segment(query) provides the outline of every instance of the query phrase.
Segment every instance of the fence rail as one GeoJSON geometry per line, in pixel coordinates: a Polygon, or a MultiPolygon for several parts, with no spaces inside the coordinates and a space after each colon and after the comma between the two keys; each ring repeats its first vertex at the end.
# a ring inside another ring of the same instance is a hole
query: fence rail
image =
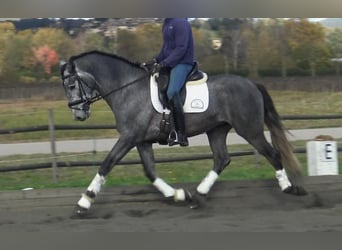
{"type": "MultiPolygon", "coordinates": [[[[45,169],[49,169],[53,166],[51,162],[47,162],[45,163],[39,163],[16,166],[1,167],[0,172],[10,172],[30,170],[45,169]]],[[[212,154],[202,154],[202,155],[183,157],[164,158],[156,159],[155,160],[156,163],[160,163],[181,162],[199,160],[208,160],[213,159],[212,154]]],[[[100,161],[75,161],[67,162],[63,161],[63,162],[57,161],[57,168],[70,167],[83,167],[99,165],[103,162],[100,161]]],[[[231,152],[229,153],[230,157],[252,156],[256,154],[256,150],[247,151],[231,152]]],[[[116,165],[131,165],[142,164],[141,160],[122,160],[116,165]]],[[[296,148],[293,153],[306,153],[306,148],[296,148]]],[[[342,151],[342,147],[338,147],[338,152],[342,151]]]]}
{"type": "MultiPolygon", "coordinates": [[[[51,124],[47,125],[44,125],[28,127],[22,127],[7,129],[0,129],[0,134],[8,134],[32,132],[43,131],[49,131],[52,133],[57,130],[76,130],[111,129],[116,129],[116,125],[62,125],[51,124]]],[[[80,167],[96,165],[100,165],[102,162],[90,161],[88,162],[84,161],[74,162],[56,161],[57,157],[55,153],[52,149],[52,158],[55,160],[52,162],[40,163],[23,165],[19,166],[15,166],[1,167],[0,172],[8,172],[29,170],[53,168],[55,172],[56,167],[60,168],[63,167],[80,167]]],[[[342,115],[303,115],[299,116],[290,115],[286,116],[282,116],[281,119],[284,120],[321,120],[338,119],[342,119],[342,115]]],[[[185,161],[202,160],[212,159],[212,154],[204,154],[202,155],[184,157],[156,159],[156,163],[179,162],[185,161]]],[[[255,155],[257,151],[251,150],[252,151],[232,152],[231,151],[230,156],[235,157],[255,155]]],[[[141,164],[141,160],[132,160],[130,161],[123,161],[119,162],[119,165],[124,165],[141,164]]],[[[293,151],[296,153],[305,153],[307,149],[303,148],[298,148],[293,151]]],[[[53,122],[53,114],[54,113],[50,112],[49,120],[53,122]]],[[[52,148],[55,143],[55,139],[51,136],[51,142],[52,148]]],[[[342,149],[342,148],[338,148],[339,153],[342,149]]]]}
{"type": "MultiPolygon", "coordinates": [[[[117,129],[116,125],[61,125],[55,124],[54,127],[55,130],[87,130],[108,129],[117,129]]],[[[291,115],[287,115],[285,116],[281,116],[282,121],[283,120],[323,120],[338,119],[342,119],[342,115],[303,115],[299,116],[291,115]]],[[[49,131],[49,125],[41,125],[37,126],[25,127],[21,127],[6,129],[0,129],[0,135],[5,134],[23,133],[28,132],[34,132],[49,131]]]]}

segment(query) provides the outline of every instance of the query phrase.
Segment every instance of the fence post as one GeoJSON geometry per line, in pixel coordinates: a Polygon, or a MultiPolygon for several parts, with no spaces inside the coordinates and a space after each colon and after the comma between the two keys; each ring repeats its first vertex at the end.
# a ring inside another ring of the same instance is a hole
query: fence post
{"type": "Polygon", "coordinates": [[[55,136],[55,132],[54,119],[53,110],[51,109],[49,109],[49,126],[50,140],[51,148],[52,162],[53,176],[53,180],[55,184],[58,180],[58,176],[57,161],[56,149],[55,136]]]}

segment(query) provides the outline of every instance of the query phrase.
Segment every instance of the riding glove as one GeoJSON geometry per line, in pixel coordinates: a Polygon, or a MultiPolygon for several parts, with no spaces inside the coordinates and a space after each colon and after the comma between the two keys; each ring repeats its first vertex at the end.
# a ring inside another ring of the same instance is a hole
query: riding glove
{"type": "Polygon", "coordinates": [[[154,63],[153,66],[151,73],[152,74],[158,73],[161,69],[162,66],[158,63],[154,63]]]}
{"type": "Polygon", "coordinates": [[[141,67],[144,67],[150,74],[154,74],[156,70],[155,68],[155,64],[157,64],[157,62],[155,58],[146,62],[143,62],[141,65],[141,67]]]}

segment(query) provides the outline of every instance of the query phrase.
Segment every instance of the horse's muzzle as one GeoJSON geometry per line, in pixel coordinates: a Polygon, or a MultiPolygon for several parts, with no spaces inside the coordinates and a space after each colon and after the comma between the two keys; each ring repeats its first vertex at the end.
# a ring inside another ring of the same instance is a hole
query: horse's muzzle
{"type": "Polygon", "coordinates": [[[90,111],[88,110],[83,110],[73,109],[72,111],[74,120],[79,121],[85,121],[88,117],[89,119],[90,113],[90,111]]]}

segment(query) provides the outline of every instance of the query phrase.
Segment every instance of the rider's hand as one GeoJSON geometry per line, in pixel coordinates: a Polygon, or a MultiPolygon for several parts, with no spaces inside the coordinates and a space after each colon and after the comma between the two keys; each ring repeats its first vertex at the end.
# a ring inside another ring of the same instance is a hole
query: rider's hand
{"type": "Polygon", "coordinates": [[[156,59],[153,59],[146,62],[143,62],[141,65],[141,67],[144,67],[149,73],[150,71],[151,75],[154,70],[154,66],[157,62],[156,59]]]}
{"type": "Polygon", "coordinates": [[[153,67],[151,71],[151,75],[152,74],[158,73],[161,69],[161,65],[159,63],[155,63],[154,62],[153,67]]]}
{"type": "Polygon", "coordinates": [[[154,65],[156,62],[157,64],[157,62],[155,58],[153,58],[153,59],[144,63],[146,67],[146,65],[154,65]]]}

